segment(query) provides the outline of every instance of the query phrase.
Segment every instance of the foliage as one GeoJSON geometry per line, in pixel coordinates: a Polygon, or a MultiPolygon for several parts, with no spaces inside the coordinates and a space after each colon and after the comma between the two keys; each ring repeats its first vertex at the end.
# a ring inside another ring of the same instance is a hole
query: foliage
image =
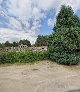
{"type": "Polygon", "coordinates": [[[0,43],[0,48],[5,48],[5,45],[0,43]]]}
{"type": "Polygon", "coordinates": [[[29,40],[28,42],[27,38],[26,40],[20,40],[19,42],[15,42],[15,41],[12,43],[8,42],[10,41],[6,41],[6,42],[1,44],[0,42],[0,48],[7,47],[13,47],[11,46],[16,47],[17,47],[22,44],[25,45],[29,46],[30,48],[31,44],[29,40]]]}
{"type": "Polygon", "coordinates": [[[20,62],[18,63],[26,63],[38,61],[47,59],[47,53],[45,52],[0,52],[0,64],[4,64],[8,63],[12,64],[20,62]]]}
{"type": "Polygon", "coordinates": [[[50,34],[49,41],[49,47],[48,45],[49,57],[50,59],[56,61],[58,63],[62,64],[71,65],[78,64],[80,60],[80,22],[79,24],[80,20],[76,15],[74,15],[72,8],[68,6],[62,6],[61,10],[58,15],[56,23],[54,32],[53,32],[51,36],[50,34]]]}
{"type": "Polygon", "coordinates": [[[18,47],[19,44],[17,44],[19,43],[14,41],[12,44],[13,47],[18,47]]]}
{"type": "Polygon", "coordinates": [[[70,29],[70,30],[65,28],[65,29],[60,30],[62,31],[57,31],[53,33],[50,37],[50,39],[51,39],[49,43],[50,43],[49,46],[48,51],[49,49],[49,56],[50,54],[49,58],[52,60],[56,61],[57,63],[70,65],[73,64],[77,64],[80,60],[80,29],[70,29]]]}
{"type": "Polygon", "coordinates": [[[26,45],[30,47],[31,45],[30,40],[29,42],[26,38],[26,40],[21,40],[19,41],[19,45],[24,44],[22,45],[26,45]]]}
{"type": "Polygon", "coordinates": [[[9,47],[13,45],[8,41],[7,41],[4,43],[5,47],[9,47]]]}
{"type": "Polygon", "coordinates": [[[60,12],[58,14],[56,22],[54,29],[56,31],[55,29],[67,28],[76,27],[80,27],[80,21],[79,17],[76,16],[73,11],[71,7],[69,6],[62,5],[60,12]]]}
{"type": "Polygon", "coordinates": [[[47,35],[45,36],[41,35],[43,36],[39,35],[38,36],[38,37],[35,43],[35,46],[47,46],[48,44],[48,36],[47,35]]]}

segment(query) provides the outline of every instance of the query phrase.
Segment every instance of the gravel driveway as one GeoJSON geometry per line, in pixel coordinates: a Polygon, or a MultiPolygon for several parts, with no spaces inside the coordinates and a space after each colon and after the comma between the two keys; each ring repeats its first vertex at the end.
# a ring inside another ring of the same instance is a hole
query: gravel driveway
{"type": "Polygon", "coordinates": [[[49,61],[43,61],[38,64],[31,65],[27,64],[29,65],[25,65],[15,66],[17,65],[2,67],[1,65],[0,68],[0,92],[80,92],[80,65],[74,66],[67,66],[59,65],[55,63],[53,63],[49,61]]]}

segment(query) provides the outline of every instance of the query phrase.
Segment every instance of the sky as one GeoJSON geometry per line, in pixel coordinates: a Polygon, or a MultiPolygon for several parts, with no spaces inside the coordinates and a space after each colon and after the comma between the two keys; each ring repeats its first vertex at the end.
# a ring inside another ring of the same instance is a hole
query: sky
{"type": "Polygon", "coordinates": [[[6,41],[11,41],[9,42],[18,41],[23,39],[27,39],[33,44],[34,44],[36,40],[38,35],[40,34],[41,35],[49,35],[54,31],[52,30],[56,21],[56,17],[58,13],[60,10],[61,5],[68,5],[72,7],[76,15],[77,14],[80,18],[80,0],[0,0],[0,43],[4,43],[6,41]]]}

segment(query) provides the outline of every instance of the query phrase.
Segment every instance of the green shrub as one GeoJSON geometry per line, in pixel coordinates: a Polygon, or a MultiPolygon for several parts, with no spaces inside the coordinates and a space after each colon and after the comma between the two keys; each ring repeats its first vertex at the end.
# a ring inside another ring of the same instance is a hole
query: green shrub
{"type": "Polygon", "coordinates": [[[11,63],[11,64],[14,63],[18,63],[16,62],[22,63],[26,63],[38,61],[47,59],[47,52],[3,52],[5,53],[0,52],[0,64],[11,63]]]}
{"type": "Polygon", "coordinates": [[[75,28],[77,29],[73,28],[73,29],[64,28],[62,29],[61,30],[61,31],[56,30],[56,32],[55,32],[50,36],[50,40],[48,48],[49,54],[49,58],[52,60],[57,62],[58,63],[62,64],[71,65],[78,64],[80,61],[80,28],[75,28]]]}

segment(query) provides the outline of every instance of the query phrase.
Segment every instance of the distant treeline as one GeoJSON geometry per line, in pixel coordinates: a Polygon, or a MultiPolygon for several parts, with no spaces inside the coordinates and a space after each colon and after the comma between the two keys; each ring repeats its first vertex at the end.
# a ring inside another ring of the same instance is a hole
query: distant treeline
{"type": "Polygon", "coordinates": [[[4,43],[0,43],[0,47],[2,48],[7,47],[13,47],[11,46],[16,47],[17,47],[22,44],[25,45],[29,46],[30,48],[31,44],[29,40],[28,42],[27,38],[26,40],[20,40],[19,42],[15,42],[15,41],[12,43],[11,43],[8,41],[7,41],[4,43]]]}
{"type": "Polygon", "coordinates": [[[48,36],[38,35],[37,39],[36,40],[35,44],[31,45],[30,41],[26,39],[27,40],[21,40],[17,42],[15,42],[15,41],[11,43],[8,41],[7,41],[4,43],[0,43],[0,48],[9,47],[13,47],[11,46],[16,47],[17,47],[22,44],[25,45],[29,46],[27,47],[34,46],[47,46],[48,44],[48,36]]]}
{"type": "Polygon", "coordinates": [[[35,43],[35,46],[47,46],[48,44],[48,38],[49,36],[48,35],[44,36],[42,35],[38,35],[38,37],[35,43]]]}

